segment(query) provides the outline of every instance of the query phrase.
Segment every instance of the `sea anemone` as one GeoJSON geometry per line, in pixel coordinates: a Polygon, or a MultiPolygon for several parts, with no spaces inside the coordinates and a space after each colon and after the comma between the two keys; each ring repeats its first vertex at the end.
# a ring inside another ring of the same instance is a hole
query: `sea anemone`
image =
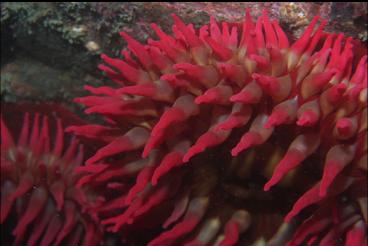
{"type": "Polygon", "coordinates": [[[74,126],[67,129],[77,135],[99,140],[104,144],[86,163],[80,171],[86,174],[78,183],[105,187],[106,192],[114,190],[109,202],[94,211],[104,218],[103,222],[113,233],[139,224],[155,226],[156,230],[146,234],[150,245],[171,245],[179,242],[191,245],[205,245],[211,242],[222,245],[232,245],[238,242],[251,242],[261,237],[275,244],[299,245],[304,242],[326,245],[343,240],[349,245],[363,245],[367,238],[367,195],[366,191],[367,175],[367,56],[355,52],[357,43],[352,38],[323,32],[327,21],[315,17],[300,38],[290,45],[288,37],[276,21],[271,21],[265,10],[254,24],[248,9],[243,23],[219,23],[213,18],[197,31],[174,15],[173,36],[166,34],[157,25],[151,24],[159,40],[148,40],[148,45],[143,45],[124,32],[119,34],[127,41],[129,50],[122,50],[123,58],[111,58],[104,54],[100,56],[105,63],[99,66],[118,86],[85,87],[93,96],[77,98],[76,102],[86,105],[86,114],[97,113],[103,115],[109,126],[94,125],[74,126]],[[276,218],[286,215],[284,224],[276,231],[282,221],[276,218]],[[267,218],[268,226],[261,228],[267,218]]]}
{"type": "Polygon", "coordinates": [[[10,129],[19,126],[13,111],[9,120],[6,116],[5,121],[1,117],[1,205],[2,243],[7,246],[10,242],[14,245],[76,245],[83,242],[84,245],[99,245],[102,241],[102,231],[96,217],[91,213],[87,213],[97,200],[90,192],[74,186],[79,177],[74,168],[83,164],[84,152],[83,147],[75,137],[71,138],[70,143],[66,148],[64,132],[61,119],[57,117],[54,124],[50,124],[48,115],[42,116],[38,113],[34,114],[33,122],[29,113],[25,113],[22,129],[15,129],[13,134],[5,122],[11,125],[10,129]],[[55,130],[55,138],[50,133],[50,127],[55,130]],[[19,136],[16,142],[15,136],[19,136]]]}

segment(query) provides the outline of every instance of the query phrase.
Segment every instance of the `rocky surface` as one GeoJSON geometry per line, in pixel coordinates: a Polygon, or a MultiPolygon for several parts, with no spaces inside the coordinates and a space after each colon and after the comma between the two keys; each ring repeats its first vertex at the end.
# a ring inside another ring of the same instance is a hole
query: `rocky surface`
{"type": "Polygon", "coordinates": [[[96,68],[100,61],[99,54],[104,53],[115,56],[125,47],[126,43],[120,38],[118,33],[123,30],[143,42],[150,36],[154,35],[149,25],[153,22],[157,23],[164,31],[169,32],[172,24],[170,13],[176,13],[187,23],[192,23],[197,27],[209,22],[209,16],[213,15],[219,20],[237,22],[243,19],[245,7],[250,7],[255,18],[259,15],[263,9],[268,9],[271,17],[279,19],[281,25],[293,35],[299,36],[306,26],[316,14],[330,21],[325,30],[333,32],[341,32],[366,42],[367,38],[367,3],[217,3],[82,3],[77,2],[69,3],[1,3],[1,89],[2,101],[53,101],[70,103],[73,97],[82,95],[82,86],[86,84],[99,85],[107,83],[96,68]]]}

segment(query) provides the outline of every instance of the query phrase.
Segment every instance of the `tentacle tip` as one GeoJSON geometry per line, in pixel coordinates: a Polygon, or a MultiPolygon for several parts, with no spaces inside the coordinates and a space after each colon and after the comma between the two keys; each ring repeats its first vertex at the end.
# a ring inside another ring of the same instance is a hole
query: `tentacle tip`
{"type": "Polygon", "coordinates": [[[151,181],[152,186],[156,186],[158,182],[157,178],[154,179],[153,177],[151,181]]]}
{"type": "Polygon", "coordinates": [[[276,124],[276,122],[272,120],[270,120],[266,122],[264,126],[265,129],[269,129],[275,126],[276,124]]]}
{"type": "Polygon", "coordinates": [[[78,97],[76,98],[75,98],[72,100],[76,103],[81,103],[82,102],[82,98],[78,97]]]}
{"type": "Polygon", "coordinates": [[[194,102],[198,105],[199,105],[205,102],[204,98],[199,96],[199,97],[196,98],[194,102]]]}
{"type": "Polygon", "coordinates": [[[311,20],[314,21],[318,21],[321,17],[318,15],[317,15],[311,20]]]}
{"type": "Polygon", "coordinates": [[[344,83],[339,83],[337,87],[338,92],[340,93],[344,93],[346,91],[347,87],[344,83]]]}
{"type": "Polygon", "coordinates": [[[185,156],[184,154],[183,161],[185,163],[189,162],[190,158],[191,160],[192,154],[186,154],[185,156]]]}
{"type": "Polygon", "coordinates": [[[305,126],[309,124],[309,121],[303,118],[301,118],[295,123],[299,126],[305,126]]]}
{"type": "Polygon", "coordinates": [[[343,134],[346,133],[351,129],[352,125],[350,121],[346,119],[340,119],[337,123],[337,125],[336,126],[338,131],[343,134]]]}
{"type": "Polygon", "coordinates": [[[75,130],[75,126],[71,126],[67,127],[64,131],[68,133],[71,132],[73,132],[75,130]]]}
{"type": "Polygon", "coordinates": [[[94,156],[92,156],[92,157],[87,160],[86,160],[85,164],[87,165],[91,165],[96,163],[97,161],[96,157],[94,156]]]}
{"type": "Polygon", "coordinates": [[[89,115],[94,113],[94,110],[92,109],[87,109],[83,111],[85,112],[85,113],[89,115]]]}
{"type": "Polygon", "coordinates": [[[125,39],[126,40],[130,38],[130,37],[125,31],[121,31],[120,33],[119,31],[119,35],[125,39]]]}
{"type": "Polygon", "coordinates": [[[237,149],[235,148],[231,150],[231,155],[234,157],[239,156],[237,155],[241,152],[237,149]]]}
{"type": "Polygon", "coordinates": [[[298,126],[305,127],[314,125],[315,121],[309,120],[311,119],[304,118],[300,118],[296,123],[298,126]]]}
{"type": "Polygon", "coordinates": [[[149,151],[146,152],[144,151],[141,156],[143,158],[147,158],[149,154],[149,151]]]}
{"type": "Polygon", "coordinates": [[[231,126],[224,124],[220,124],[222,125],[219,125],[214,129],[219,130],[225,131],[233,129],[231,127],[231,126]]]}
{"type": "Polygon", "coordinates": [[[151,152],[152,151],[152,147],[150,145],[146,144],[146,146],[145,146],[141,156],[143,157],[141,158],[147,158],[151,152]]]}
{"type": "Polygon", "coordinates": [[[131,194],[129,196],[129,193],[125,201],[124,202],[125,206],[129,206],[132,202],[133,198],[131,194]]]}
{"type": "Polygon", "coordinates": [[[178,21],[179,20],[180,22],[180,18],[174,13],[171,13],[170,16],[175,20],[173,21],[178,21]]]}
{"type": "Polygon", "coordinates": [[[260,75],[256,73],[253,73],[252,76],[253,79],[256,80],[260,78],[260,75]]]}
{"type": "Polygon", "coordinates": [[[289,223],[294,216],[294,214],[290,213],[289,214],[288,213],[284,219],[284,221],[285,223],[289,223]]]}
{"type": "Polygon", "coordinates": [[[231,101],[229,102],[237,102],[237,97],[238,96],[235,95],[231,96],[229,100],[231,101]]]}
{"type": "Polygon", "coordinates": [[[273,186],[274,185],[269,182],[265,184],[263,190],[267,192],[268,191],[273,187],[273,186]]]}

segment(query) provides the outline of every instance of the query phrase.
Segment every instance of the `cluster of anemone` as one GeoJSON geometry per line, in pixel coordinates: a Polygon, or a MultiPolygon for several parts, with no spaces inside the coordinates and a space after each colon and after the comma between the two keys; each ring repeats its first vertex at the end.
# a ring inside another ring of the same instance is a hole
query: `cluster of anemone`
{"type": "MultiPolygon", "coordinates": [[[[14,245],[40,245],[76,245],[82,243],[86,245],[98,245],[102,237],[102,226],[99,225],[97,215],[87,214],[87,209],[97,204],[97,196],[75,186],[80,177],[75,169],[82,165],[84,160],[84,152],[83,147],[75,137],[71,139],[69,145],[65,143],[64,129],[60,118],[55,118],[55,122],[49,123],[50,117],[46,115],[42,116],[38,113],[34,114],[33,121],[30,114],[26,112],[20,132],[12,134],[5,122],[1,118],[1,207],[2,241],[5,245],[12,241],[14,245]],[[54,130],[55,136],[51,134],[50,128],[54,130]]],[[[19,124],[11,121],[7,124],[19,124]]]]}
{"type": "MultiPolygon", "coordinates": [[[[357,42],[349,37],[323,32],[326,22],[315,17],[300,38],[290,45],[288,37],[276,21],[269,19],[265,10],[255,23],[247,9],[244,23],[219,23],[213,18],[197,31],[191,24],[187,25],[174,14],[173,36],[164,33],[156,24],[151,25],[159,40],[148,39],[148,45],[143,45],[124,32],[120,35],[127,41],[128,49],[121,52],[123,58],[101,57],[104,62],[99,67],[117,86],[85,87],[92,95],[75,99],[86,107],[86,114],[101,114],[107,123],[103,125],[93,124],[67,127],[67,131],[79,137],[91,139],[102,146],[74,172],[76,189],[93,191],[105,197],[97,204],[85,206],[96,223],[102,225],[106,233],[114,233],[121,236],[121,242],[143,242],[149,245],[234,245],[238,243],[250,244],[256,241],[267,240],[269,245],[315,245],[330,245],[342,240],[348,245],[365,245],[367,240],[367,56],[356,51],[357,42]],[[145,237],[137,239],[137,233],[143,230],[145,237]],[[269,224],[259,230],[268,218],[269,224]],[[236,194],[228,199],[228,193],[236,194]]],[[[42,143],[34,153],[45,152],[43,130],[38,134],[38,128],[33,130],[42,143]]],[[[10,135],[5,131],[4,149],[10,153],[10,135]]],[[[54,196],[55,206],[60,209],[60,196],[54,196]]]]}

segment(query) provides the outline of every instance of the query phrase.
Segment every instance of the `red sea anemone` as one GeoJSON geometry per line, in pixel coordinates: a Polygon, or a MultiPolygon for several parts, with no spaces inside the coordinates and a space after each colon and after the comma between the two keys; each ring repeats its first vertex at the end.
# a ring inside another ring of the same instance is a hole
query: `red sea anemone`
{"type": "Polygon", "coordinates": [[[320,17],[315,17],[300,38],[290,45],[287,36],[276,21],[271,21],[265,11],[254,24],[248,10],[242,24],[222,22],[220,26],[214,18],[198,30],[191,25],[186,25],[174,14],[173,36],[166,34],[156,24],[151,25],[160,40],[148,40],[148,45],[143,45],[124,32],[120,33],[128,44],[129,50],[122,51],[124,59],[101,56],[106,64],[98,66],[118,85],[114,87],[85,88],[95,95],[75,99],[86,106],[86,113],[98,113],[103,115],[110,126],[90,125],[68,128],[75,134],[98,140],[106,144],[93,155],[80,170],[86,174],[79,182],[79,186],[87,183],[114,191],[109,202],[95,210],[104,220],[110,231],[127,231],[130,226],[146,224],[156,210],[155,221],[163,224],[149,234],[150,245],[170,245],[181,242],[190,245],[205,245],[211,242],[222,245],[232,245],[238,242],[250,243],[261,236],[273,243],[295,245],[305,242],[310,244],[331,245],[345,239],[346,245],[363,245],[367,240],[367,194],[366,190],[367,176],[367,56],[355,53],[356,42],[351,38],[323,32],[326,21],[318,22],[320,17]],[[273,229],[254,230],[267,218],[272,221],[273,229]],[[285,223],[275,235],[275,230],[281,223],[278,217],[286,214],[285,223]],[[234,194],[233,199],[223,194],[234,194]],[[306,192],[297,200],[301,192],[306,192]],[[258,187],[264,185],[264,191],[258,187]]]}
{"type": "Polygon", "coordinates": [[[76,245],[83,242],[84,245],[99,245],[102,239],[102,231],[95,215],[86,212],[93,204],[94,197],[80,188],[74,187],[79,177],[74,169],[83,163],[84,153],[83,147],[74,136],[67,145],[61,120],[57,118],[50,124],[48,116],[42,116],[37,112],[32,119],[29,113],[25,113],[22,127],[13,132],[8,128],[14,129],[14,125],[19,126],[13,110],[9,120],[6,116],[5,121],[1,117],[1,208],[2,242],[5,246],[12,241],[14,245],[76,245]],[[55,138],[49,131],[55,129],[55,138]]]}

